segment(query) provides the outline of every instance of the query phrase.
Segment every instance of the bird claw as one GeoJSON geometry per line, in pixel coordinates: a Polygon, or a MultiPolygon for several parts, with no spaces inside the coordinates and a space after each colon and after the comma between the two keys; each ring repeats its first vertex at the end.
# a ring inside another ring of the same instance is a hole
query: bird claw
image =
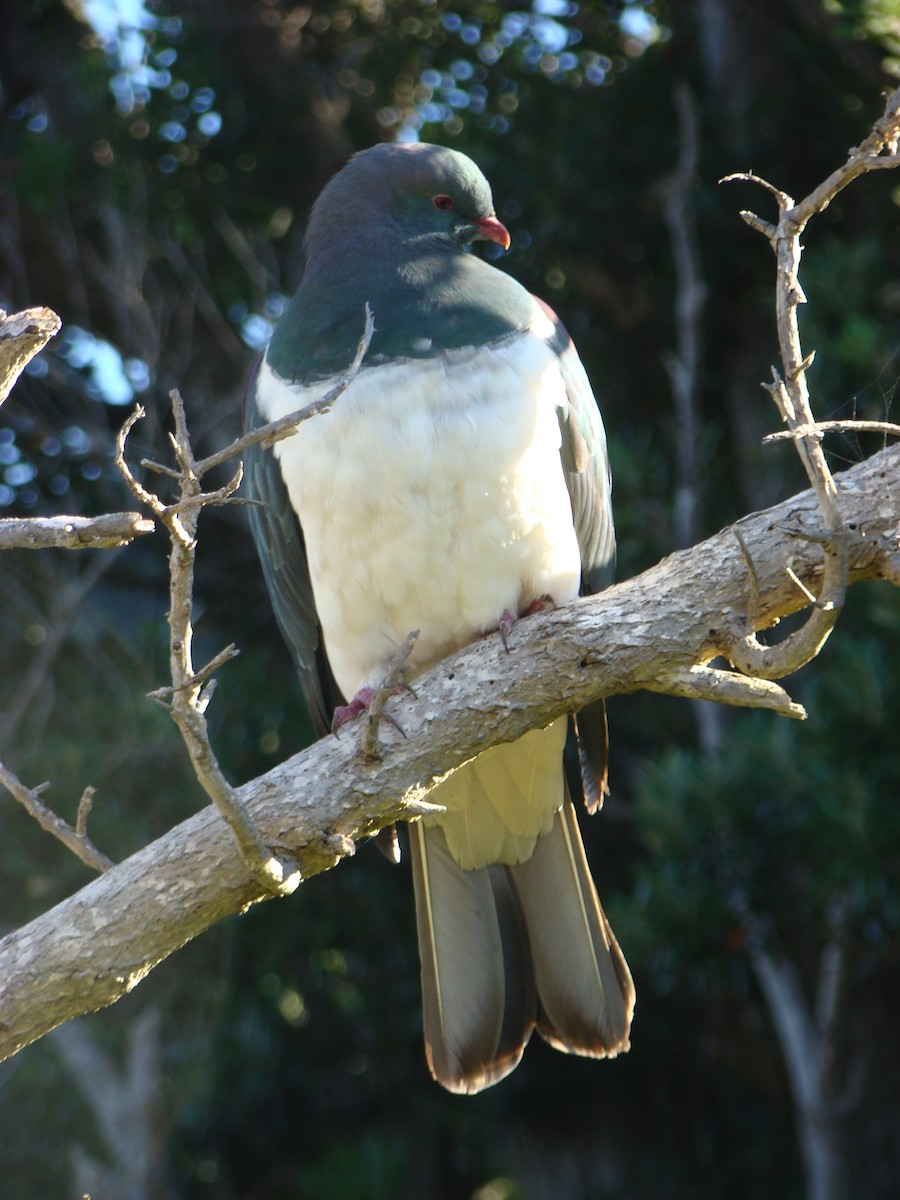
{"type": "Polygon", "coordinates": [[[510,652],[508,641],[509,636],[518,619],[555,608],[556,604],[553,598],[547,593],[533,600],[520,614],[517,618],[506,608],[501,615],[498,626],[498,630],[506,653],[510,652]]]}
{"type": "Polygon", "coordinates": [[[499,632],[505,652],[508,654],[509,650],[508,638],[517,620],[517,618],[506,608],[501,615],[498,627],[499,632]]]}

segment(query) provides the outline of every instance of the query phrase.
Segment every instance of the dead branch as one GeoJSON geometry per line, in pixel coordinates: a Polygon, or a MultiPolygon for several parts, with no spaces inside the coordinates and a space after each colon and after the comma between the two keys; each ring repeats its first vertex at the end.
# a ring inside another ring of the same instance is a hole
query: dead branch
{"type": "Polygon", "coordinates": [[[782,430],[766,435],[762,440],[764,444],[799,437],[806,437],[817,431],[821,433],[834,432],[877,432],[887,437],[900,437],[900,424],[883,421],[877,421],[850,419],[816,421],[812,427],[800,426],[792,430],[782,430]]]}
{"type": "Polygon", "coordinates": [[[30,789],[0,762],[0,782],[6,789],[46,831],[63,843],[87,866],[102,873],[114,865],[111,859],[96,848],[86,834],[87,817],[92,805],[93,788],[85,789],[79,804],[77,822],[74,828],[50,809],[41,799],[41,794],[50,786],[46,783],[30,789]]]}
{"type": "Polygon", "coordinates": [[[196,468],[201,475],[231,459],[243,454],[249,448],[258,444],[264,449],[268,449],[294,433],[301,423],[314,417],[328,412],[359,372],[375,331],[374,318],[370,306],[366,302],[364,330],[352,363],[344,375],[318,400],[293,413],[288,414],[244,435],[223,449],[196,464],[196,468]]]}
{"type": "MultiPolygon", "coordinates": [[[[425,812],[434,780],[498,741],[509,741],[599,697],[646,688],[683,694],[685,673],[703,666],[698,694],[716,700],[716,687],[735,688],[728,702],[763,703],[733,672],[715,671],[706,665],[748,627],[748,581],[745,561],[732,527],[600,595],[517,622],[506,655],[498,637],[476,642],[416,680],[416,695],[394,696],[390,707],[408,738],[385,726],[382,737],[388,752],[371,765],[360,762],[357,728],[351,725],[237,790],[265,844],[283,860],[297,861],[305,878],[327,869],[353,850],[356,840],[389,823],[425,812]]],[[[214,808],[206,808],[0,943],[0,1057],[8,1056],[73,1015],[108,1005],[133,988],[161,960],[218,920],[270,895],[245,863],[229,830],[214,808]]],[[[793,537],[784,531],[821,534],[821,513],[812,491],[742,521],[742,537],[754,564],[757,584],[755,628],[765,628],[807,603],[783,570],[787,560],[810,591],[820,591],[824,554],[816,536],[793,537]]],[[[851,579],[900,578],[900,447],[893,446],[841,475],[839,480],[851,579]]]]}
{"type": "Polygon", "coordinates": [[[224,487],[212,492],[202,491],[202,480],[188,434],[181,395],[174,391],[171,395],[176,430],[171,440],[178,465],[179,498],[168,505],[135,478],[125,459],[127,437],[136,422],[145,415],[139,406],[126,422],[117,439],[115,463],[135,496],[148,506],[170,535],[170,604],[169,608],[171,688],[157,690],[152,697],[166,706],[183,737],[199,782],[227,821],[244,858],[258,880],[271,890],[295,890],[300,878],[295,869],[288,868],[267,850],[242,802],[224,776],[209,741],[205,713],[209,692],[202,686],[211,673],[211,667],[194,671],[192,655],[193,590],[197,527],[203,506],[227,502],[240,485],[242,473],[241,467],[224,487]]]}
{"type": "MultiPolygon", "coordinates": [[[[0,519],[0,550],[62,548],[71,549],[98,548],[112,548],[127,544],[137,536],[153,531],[154,525],[136,513],[114,513],[95,518],[70,516],[0,519]]],[[[25,366],[61,328],[60,318],[50,309],[37,307],[9,316],[0,308],[0,405],[4,402],[25,366]]]]}
{"type": "Polygon", "coordinates": [[[76,516],[65,516],[0,519],[0,550],[61,548],[70,549],[111,549],[128,544],[138,536],[152,532],[155,527],[154,522],[134,512],[104,514],[95,518],[76,516]]]}
{"type": "Polygon", "coordinates": [[[169,609],[171,686],[156,690],[152,697],[166,706],[183,737],[198,780],[231,829],[245,862],[258,882],[272,894],[288,894],[297,888],[301,877],[293,860],[282,860],[267,847],[238,792],[226,779],[209,740],[206,711],[212,692],[212,673],[238,650],[229,647],[200,669],[194,669],[192,656],[193,584],[199,518],[205,506],[231,503],[242,479],[242,464],[223,488],[204,492],[201,482],[208,471],[235,457],[257,442],[269,446],[293,433],[302,422],[326,414],[358,374],[375,329],[371,310],[366,304],[364,329],[353,362],[338,383],[318,402],[239,439],[212,456],[198,461],[194,455],[182,399],[177,390],[171,393],[175,430],[171,438],[176,468],[150,464],[159,473],[178,482],[178,497],[168,504],[136,479],[125,458],[126,442],[132,427],[145,414],[140,405],[126,422],[117,439],[115,463],[135,497],[149,509],[170,534],[170,605],[169,609]]]}
{"type": "Polygon", "coordinates": [[[822,450],[822,434],[813,417],[806,373],[815,355],[802,353],[796,308],[806,300],[798,275],[803,247],[800,238],[810,220],[827,208],[834,196],[856,178],[872,170],[900,165],[897,144],[900,137],[900,87],[888,99],[883,115],[864,142],[850,151],[846,162],[798,204],[785,192],[752,173],[729,175],[723,181],[748,181],[760,185],[776,199],[779,215],[777,225],[764,224],[754,213],[741,213],[749,225],[766,235],[776,255],[776,315],[783,374],[772,367],[772,383],[765,385],[779,410],[817,496],[823,517],[825,568],[817,600],[805,624],[774,647],[761,644],[753,632],[736,640],[725,650],[726,656],[744,674],[772,680],[797,670],[817,654],[833,628],[842,609],[848,576],[848,536],[836,487],[822,450]]]}
{"type": "Polygon", "coordinates": [[[0,308],[0,405],[5,401],[22,371],[28,363],[61,328],[60,318],[49,308],[35,307],[10,315],[0,308]]]}

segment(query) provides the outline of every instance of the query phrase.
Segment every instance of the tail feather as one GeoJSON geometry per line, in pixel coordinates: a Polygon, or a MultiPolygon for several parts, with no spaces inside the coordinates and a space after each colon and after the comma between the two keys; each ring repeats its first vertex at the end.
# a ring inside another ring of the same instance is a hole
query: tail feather
{"type": "Polygon", "coordinates": [[[536,1005],[532,971],[518,896],[505,867],[497,866],[465,871],[451,858],[442,830],[416,822],[411,828],[411,848],[421,966],[426,1054],[433,1076],[452,1092],[475,1093],[498,1081],[517,1066],[534,1025],[536,1005]]]}
{"type": "Polygon", "coordinates": [[[538,1033],[560,1050],[593,1057],[613,1056],[627,1049],[635,996],[630,972],[601,906],[588,866],[573,806],[569,798],[555,817],[552,831],[539,839],[530,860],[511,869],[523,910],[538,996],[538,1033]]]}

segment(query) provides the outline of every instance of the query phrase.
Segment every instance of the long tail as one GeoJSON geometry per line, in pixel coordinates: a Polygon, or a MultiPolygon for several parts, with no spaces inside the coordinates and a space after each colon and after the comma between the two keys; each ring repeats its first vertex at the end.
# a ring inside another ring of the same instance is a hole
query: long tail
{"type": "Polygon", "coordinates": [[[586,861],[574,810],[568,798],[527,863],[465,871],[450,857],[442,830],[416,822],[410,831],[422,980],[426,1054],[434,1077],[452,1092],[475,1093],[500,1080],[518,1064],[533,1027],[557,1049],[594,1057],[611,1056],[627,1048],[635,995],[630,973],[600,905],[586,861]]]}
{"type": "Polygon", "coordinates": [[[451,1092],[475,1093],[500,1080],[517,1066],[536,1019],[536,998],[522,910],[507,867],[497,866],[465,871],[451,858],[442,830],[425,827],[421,821],[411,826],[411,848],[421,966],[426,1054],[433,1076],[451,1092]]]}

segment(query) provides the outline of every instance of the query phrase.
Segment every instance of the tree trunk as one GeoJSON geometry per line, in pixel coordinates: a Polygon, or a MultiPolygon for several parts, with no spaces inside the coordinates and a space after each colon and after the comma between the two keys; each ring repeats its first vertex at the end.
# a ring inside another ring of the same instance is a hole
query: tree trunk
{"type": "Polygon", "coordinates": [[[846,1094],[842,1099],[834,1095],[834,1064],[839,1008],[837,1000],[843,957],[840,945],[831,942],[823,953],[819,984],[820,999],[825,999],[814,1013],[803,993],[797,969],[786,959],[774,957],[758,946],[751,946],[750,957],[754,972],[762,990],[780,1042],[794,1100],[795,1117],[807,1184],[807,1200],[850,1200],[844,1150],[844,1122],[852,1102],[846,1094]]]}

